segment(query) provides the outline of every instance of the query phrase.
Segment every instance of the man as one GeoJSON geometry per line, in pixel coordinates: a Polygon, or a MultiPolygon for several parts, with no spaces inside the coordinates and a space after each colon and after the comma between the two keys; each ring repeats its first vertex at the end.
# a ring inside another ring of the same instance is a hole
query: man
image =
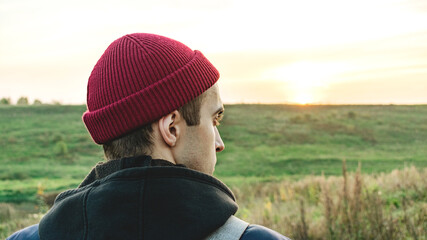
{"type": "Polygon", "coordinates": [[[176,239],[244,239],[288,239],[276,232],[261,226],[249,224],[233,216],[237,210],[234,195],[225,185],[212,176],[216,161],[216,152],[224,151],[224,145],[217,128],[224,111],[216,82],[219,77],[218,71],[198,50],[193,51],[178,41],[152,34],[137,33],[120,37],[109,46],[95,66],[89,79],[87,93],[87,110],[83,116],[83,120],[94,141],[103,145],[106,161],[95,166],[78,188],[61,193],[56,199],[54,205],[38,224],[15,233],[9,239],[176,239]]]}

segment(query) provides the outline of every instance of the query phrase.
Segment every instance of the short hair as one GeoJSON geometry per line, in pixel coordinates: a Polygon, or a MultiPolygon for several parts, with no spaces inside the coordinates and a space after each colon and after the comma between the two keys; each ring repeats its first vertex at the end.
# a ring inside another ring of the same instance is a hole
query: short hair
{"type": "MultiPolygon", "coordinates": [[[[123,136],[119,138],[103,144],[104,154],[106,160],[110,160],[119,159],[126,157],[130,157],[142,155],[147,155],[151,153],[153,143],[152,134],[153,132],[152,123],[149,123],[128,134],[123,136]]],[[[207,91],[206,91],[181,107],[178,110],[183,117],[186,122],[187,126],[196,126],[200,124],[200,111],[202,103],[207,91]]]]}

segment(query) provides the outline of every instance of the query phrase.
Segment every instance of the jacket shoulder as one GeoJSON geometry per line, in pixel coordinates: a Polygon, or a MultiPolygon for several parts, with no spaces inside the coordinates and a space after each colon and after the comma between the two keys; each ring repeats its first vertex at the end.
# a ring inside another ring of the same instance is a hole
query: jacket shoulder
{"type": "Polygon", "coordinates": [[[258,225],[252,224],[248,226],[240,239],[241,240],[290,240],[290,239],[282,235],[277,232],[265,227],[258,225]]]}
{"type": "Polygon", "coordinates": [[[38,228],[38,224],[36,224],[23,229],[16,232],[7,238],[6,240],[39,240],[38,228]]]}

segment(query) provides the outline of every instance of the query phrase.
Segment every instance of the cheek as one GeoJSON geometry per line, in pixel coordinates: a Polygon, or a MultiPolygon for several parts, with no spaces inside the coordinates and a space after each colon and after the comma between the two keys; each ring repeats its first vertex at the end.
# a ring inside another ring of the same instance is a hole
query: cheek
{"type": "Polygon", "coordinates": [[[209,131],[207,138],[211,144],[215,144],[215,130],[212,124],[208,129],[209,131]]]}
{"type": "Polygon", "coordinates": [[[200,134],[201,137],[200,142],[201,140],[200,144],[203,144],[210,148],[214,149],[215,148],[214,143],[215,145],[215,131],[213,126],[211,122],[210,124],[206,124],[203,128],[201,133],[200,134]]]}

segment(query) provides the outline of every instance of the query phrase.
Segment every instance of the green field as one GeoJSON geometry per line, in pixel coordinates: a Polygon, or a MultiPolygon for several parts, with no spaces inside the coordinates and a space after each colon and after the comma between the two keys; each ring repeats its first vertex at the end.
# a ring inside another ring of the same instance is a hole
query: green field
{"type": "MultiPolygon", "coordinates": [[[[388,172],[394,169],[412,165],[422,168],[427,167],[427,105],[405,106],[309,106],[287,105],[227,105],[224,120],[219,128],[226,147],[225,151],[219,154],[215,175],[227,182],[238,184],[243,178],[256,181],[289,178],[298,179],[308,174],[341,175],[341,160],[346,159],[350,172],[356,169],[358,161],[362,162],[362,169],[364,173],[388,172]]],[[[102,147],[93,143],[80,118],[86,106],[1,106],[0,111],[0,165],[0,202],[11,202],[34,201],[38,185],[42,184],[46,191],[55,191],[77,186],[94,164],[103,160],[102,147]]]]}
{"type": "MultiPolygon", "coordinates": [[[[375,177],[393,170],[413,166],[421,171],[421,177],[427,165],[427,105],[402,106],[398,105],[365,106],[345,105],[306,106],[290,105],[226,105],[225,117],[219,129],[226,147],[219,155],[215,175],[241,194],[240,189],[248,189],[247,184],[291,182],[306,181],[307,177],[326,176],[340,176],[342,172],[342,163],[345,159],[348,171],[354,172],[360,161],[363,174],[375,177]]],[[[86,106],[0,106],[0,204],[4,202],[3,212],[12,206],[18,211],[40,213],[41,209],[31,209],[31,204],[40,207],[40,193],[58,192],[78,185],[94,164],[103,160],[102,147],[93,143],[81,119],[86,106]]],[[[14,225],[0,226],[0,238],[26,224],[14,225]]],[[[426,198],[425,193],[416,196],[416,201],[425,202],[426,198]]],[[[249,208],[244,204],[244,209],[238,213],[250,216],[249,208]]],[[[33,222],[37,222],[40,216],[34,216],[33,222]]],[[[3,214],[5,220],[12,213],[3,214]]],[[[0,205],[0,223],[2,218],[2,210],[0,205]]]]}
{"type": "Polygon", "coordinates": [[[309,174],[341,175],[341,161],[346,158],[349,169],[355,170],[358,161],[362,161],[363,173],[371,173],[389,171],[396,168],[401,168],[406,164],[421,167],[427,167],[427,106],[303,106],[281,105],[235,105],[227,107],[223,126],[220,130],[226,145],[226,151],[218,155],[219,161],[216,173],[220,176],[299,176],[309,174]]]}

